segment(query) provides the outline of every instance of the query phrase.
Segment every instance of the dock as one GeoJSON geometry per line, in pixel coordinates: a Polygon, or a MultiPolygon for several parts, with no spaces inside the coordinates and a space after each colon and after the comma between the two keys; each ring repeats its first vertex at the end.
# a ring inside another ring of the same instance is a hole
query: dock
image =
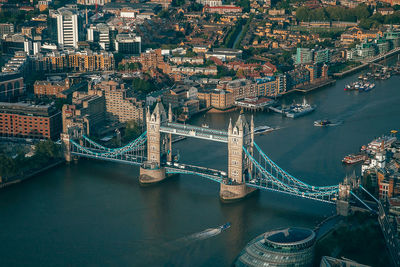
{"type": "Polygon", "coordinates": [[[269,109],[272,111],[277,112],[275,113],[285,114],[285,111],[283,109],[279,109],[275,107],[270,106],[269,109]]]}
{"type": "Polygon", "coordinates": [[[293,89],[293,91],[295,91],[305,93],[316,90],[317,89],[332,85],[336,83],[336,80],[332,79],[328,79],[328,80],[321,81],[316,83],[312,83],[293,89]]]}

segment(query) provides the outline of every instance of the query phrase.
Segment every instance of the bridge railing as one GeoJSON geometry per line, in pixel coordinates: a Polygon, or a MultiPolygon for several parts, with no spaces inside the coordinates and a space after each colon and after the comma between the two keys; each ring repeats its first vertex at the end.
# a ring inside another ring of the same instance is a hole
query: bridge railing
{"type": "Polygon", "coordinates": [[[279,175],[288,180],[295,185],[302,188],[321,191],[329,191],[338,189],[338,185],[330,186],[313,186],[306,183],[296,178],[285,171],[269,158],[254,141],[254,146],[262,158],[267,163],[271,170],[272,171],[270,172],[275,171],[277,175],[279,175]]]}
{"type": "MultiPolygon", "coordinates": [[[[243,147],[245,154],[250,160],[254,167],[250,173],[250,177],[246,184],[250,186],[276,191],[289,194],[332,203],[332,199],[336,199],[338,192],[338,186],[325,187],[311,186],[297,179],[293,179],[292,176],[288,176],[285,171],[283,176],[282,171],[275,163],[268,166],[272,169],[268,170],[249,153],[247,149],[243,147]]],[[[259,148],[257,145],[257,151],[259,148]]],[[[264,156],[262,159],[265,160],[264,156]]]]}
{"type": "Polygon", "coordinates": [[[71,153],[80,156],[89,157],[93,158],[111,160],[126,161],[130,163],[134,162],[139,163],[143,162],[146,158],[144,154],[145,147],[144,146],[147,140],[146,135],[146,131],[138,138],[124,146],[119,148],[107,148],[97,143],[85,136],[83,136],[83,140],[89,144],[89,146],[81,145],[71,139],[70,141],[71,147],[71,153]]]}
{"type": "Polygon", "coordinates": [[[229,134],[225,131],[213,129],[202,127],[195,126],[184,124],[175,123],[167,122],[162,125],[177,129],[192,130],[193,130],[197,132],[201,132],[207,134],[212,134],[226,136],[229,134]]]}

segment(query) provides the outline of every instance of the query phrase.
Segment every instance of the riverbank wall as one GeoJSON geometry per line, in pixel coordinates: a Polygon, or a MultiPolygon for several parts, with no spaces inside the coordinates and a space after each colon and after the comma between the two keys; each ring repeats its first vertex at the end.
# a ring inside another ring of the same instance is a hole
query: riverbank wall
{"type": "Polygon", "coordinates": [[[63,159],[61,159],[57,161],[52,163],[51,164],[37,170],[33,170],[21,175],[19,175],[9,178],[6,182],[0,183],[0,189],[11,185],[16,184],[33,177],[41,173],[59,165],[65,162],[65,160],[63,159]]]}

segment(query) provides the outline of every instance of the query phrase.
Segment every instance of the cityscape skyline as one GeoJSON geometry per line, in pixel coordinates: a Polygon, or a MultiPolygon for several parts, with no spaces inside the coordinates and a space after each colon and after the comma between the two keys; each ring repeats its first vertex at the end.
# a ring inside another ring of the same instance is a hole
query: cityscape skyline
{"type": "Polygon", "coordinates": [[[359,0],[230,0],[0,0],[0,211],[3,215],[1,240],[10,246],[0,252],[6,266],[70,265],[237,266],[400,266],[400,143],[399,139],[400,3],[396,0],[365,1],[359,0]]]}

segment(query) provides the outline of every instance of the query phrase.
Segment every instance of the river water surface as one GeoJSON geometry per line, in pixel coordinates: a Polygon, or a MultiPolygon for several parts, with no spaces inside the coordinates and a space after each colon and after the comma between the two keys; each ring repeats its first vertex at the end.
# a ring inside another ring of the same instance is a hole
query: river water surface
{"type": "MultiPolygon", "coordinates": [[[[184,175],[150,187],[141,187],[138,183],[138,167],[114,163],[80,159],[77,164],[63,165],[22,183],[0,190],[0,260],[2,266],[55,266],[66,265],[91,266],[95,265],[138,266],[229,266],[248,241],[260,234],[278,227],[300,226],[313,228],[318,222],[335,212],[335,207],[329,204],[263,191],[237,203],[223,204],[218,199],[219,185],[200,177],[184,175]],[[221,234],[209,229],[231,221],[232,226],[221,234]]],[[[377,82],[377,87],[368,93],[343,92],[344,85],[358,77],[352,76],[339,81],[333,86],[305,95],[289,95],[283,101],[289,104],[294,100],[301,102],[304,96],[309,103],[317,105],[317,110],[310,115],[296,119],[283,118],[277,114],[265,112],[254,114],[255,126],[266,125],[282,128],[268,134],[256,137],[256,141],[266,154],[288,172],[310,184],[321,185],[338,184],[347,173],[351,173],[353,169],[342,167],[341,160],[347,154],[357,152],[360,146],[393,129],[400,129],[400,76],[377,82]],[[325,118],[344,121],[341,125],[333,127],[314,127],[312,121],[325,118]]],[[[214,143],[193,139],[187,139],[173,145],[181,153],[181,162],[225,170],[227,166],[226,144],[214,143]]],[[[205,122],[212,128],[227,129],[230,117],[237,119],[238,111],[227,114],[205,114],[193,119],[192,124],[200,125],[205,122]]]]}

